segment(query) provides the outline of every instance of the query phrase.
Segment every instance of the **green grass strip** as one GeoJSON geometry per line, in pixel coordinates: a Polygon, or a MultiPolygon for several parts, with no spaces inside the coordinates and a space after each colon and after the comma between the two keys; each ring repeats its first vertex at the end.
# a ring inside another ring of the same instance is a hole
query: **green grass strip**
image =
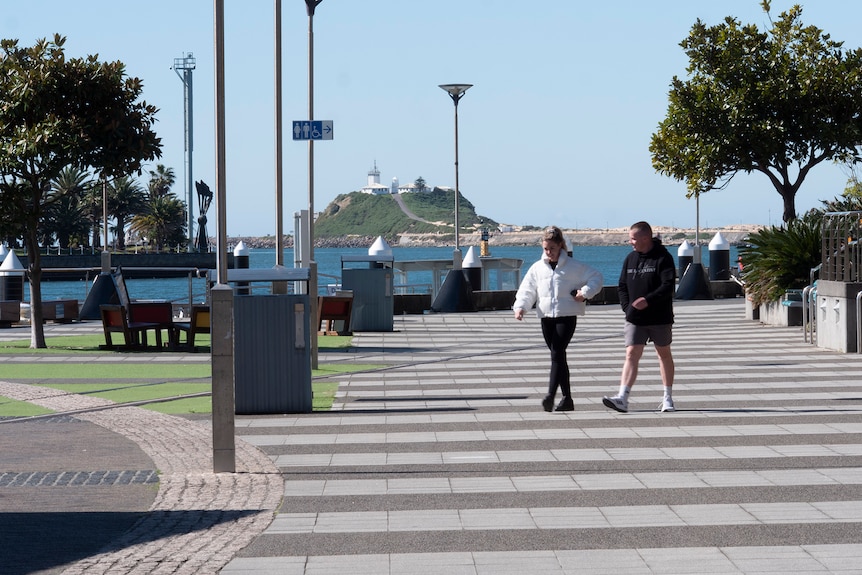
{"type": "Polygon", "coordinates": [[[95,380],[102,379],[186,379],[211,377],[211,363],[169,363],[165,362],[133,363],[47,363],[37,362],[35,363],[3,363],[2,368],[2,378],[8,380],[79,379],[95,380]]]}
{"type": "MultiPolygon", "coordinates": [[[[119,350],[114,351],[101,349],[100,346],[105,344],[104,334],[88,334],[79,336],[68,336],[46,337],[47,348],[37,349],[30,349],[30,339],[24,339],[5,342],[0,342],[0,354],[62,354],[72,351],[82,353],[112,353],[130,355],[137,353],[153,353],[155,349],[137,351],[119,350]]],[[[350,348],[352,344],[352,336],[318,336],[318,349],[342,350],[350,348]]],[[[209,334],[199,334],[195,339],[196,348],[199,352],[208,353],[211,341],[209,334]]],[[[178,352],[165,351],[166,354],[175,353],[186,353],[182,350],[178,352]]],[[[114,338],[115,343],[122,340],[114,338]]]]}
{"type": "Polygon", "coordinates": [[[0,417],[29,417],[53,413],[53,411],[31,403],[15,400],[4,396],[0,396],[0,417]]]}

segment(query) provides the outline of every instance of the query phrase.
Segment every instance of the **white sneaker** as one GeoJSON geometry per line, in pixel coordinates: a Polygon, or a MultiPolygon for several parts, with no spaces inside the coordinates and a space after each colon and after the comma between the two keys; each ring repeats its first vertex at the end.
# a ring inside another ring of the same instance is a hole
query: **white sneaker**
{"type": "Polygon", "coordinates": [[[607,407],[622,413],[628,413],[628,400],[620,396],[608,397],[607,396],[602,399],[603,404],[607,407]]]}
{"type": "Polygon", "coordinates": [[[658,411],[663,412],[674,412],[675,410],[674,404],[672,398],[666,396],[658,406],[658,411]]]}

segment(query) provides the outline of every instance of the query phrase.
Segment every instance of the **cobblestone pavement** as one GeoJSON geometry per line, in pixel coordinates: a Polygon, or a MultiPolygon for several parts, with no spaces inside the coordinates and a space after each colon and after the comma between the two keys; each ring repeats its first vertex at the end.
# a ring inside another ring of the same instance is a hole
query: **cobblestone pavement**
{"type": "MultiPolygon", "coordinates": [[[[276,466],[258,449],[241,440],[237,440],[237,473],[212,473],[212,429],[208,421],[195,421],[148,411],[135,407],[113,407],[110,401],[31,385],[0,382],[0,395],[37,404],[57,412],[74,412],[74,419],[94,424],[130,440],[148,456],[158,474],[158,490],[148,510],[123,533],[115,533],[107,547],[61,570],[49,569],[43,570],[71,574],[174,573],[178,574],[215,573],[269,524],[282,498],[283,482],[276,466]]],[[[90,489],[96,484],[118,488],[136,481],[150,483],[154,470],[138,470],[123,480],[121,471],[82,471],[74,454],[70,454],[63,463],[68,467],[67,473],[17,472],[0,475],[0,503],[7,497],[16,497],[32,483],[41,494],[53,487],[81,490],[90,489]]],[[[25,564],[5,565],[0,561],[4,573],[30,573],[33,569],[25,564]]],[[[48,511],[39,507],[38,494],[30,490],[31,512],[48,511]]],[[[15,423],[3,425],[0,431],[10,432],[15,423]]],[[[110,439],[96,438],[93,448],[110,439]]],[[[84,511],[96,502],[83,502],[84,511]]],[[[34,563],[42,563],[41,558],[33,557],[34,563]]],[[[16,449],[27,450],[20,442],[16,449]]]]}

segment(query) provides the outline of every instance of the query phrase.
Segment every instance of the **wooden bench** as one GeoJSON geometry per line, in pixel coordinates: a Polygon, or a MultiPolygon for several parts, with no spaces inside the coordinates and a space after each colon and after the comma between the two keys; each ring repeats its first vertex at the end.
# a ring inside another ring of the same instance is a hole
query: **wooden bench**
{"type": "Polygon", "coordinates": [[[162,331],[167,331],[169,345],[173,348],[177,346],[179,330],[174,324],[173,319],[173,305],[167,301],[133,301],[128,304],[128,320],[130,324],[155,324],[158,326],[155,330],[156,342],[157,347],[162,347],[162,331]]]}
{"type": "Polygon", "coordinates": [[[79,309],[77,300],[52,300],[52,301],[42,301],[42,315],[43,323],[50,320],[56,323],[69,323],[79,318],[79,309]]]}
{"type": "Polygon", "coordinates": [[[350,335],[350,330],[353,296],[319,296],[318,301],[317,326],[321,335],[350,335]],[[340,321],[344,322],[343,329],[339,331],[334,329],[334,321],[340,321]],[[321,326],[325,323],[325,327],[321,326]]]}
{"type": "Polygon", "coordinates": [[[100,348],[109,349],[117,349],[112,340],[112,333],[122,333],[125,348],[134,349],[148,346],[146,332],[152,329],[157,330],[157,340],[160,340],[158,323],[142,322],[135,323],[129,322],[125,307],[121,305],[100,305],[100,312],[106,343],[100,348]]]}
{"type": "Polygon", "coordinates": [[[0,301],[0,328],[8,328],[14,323],[20,323],[20,301],[10,300],[6,301],[0,301]]]}
{"type": "Polygon", "coordinates": [[[211,334],[210,319],[210,308],[206,305],[191,305],[189,322],[177,321],[173,323],[174,327],[177,331],[177,339],[176,344],[178,348],[180,344],[179,339],[179,333],[186,333],[186,340],[185,347],[195,352],[195,334],[211,334]]]}

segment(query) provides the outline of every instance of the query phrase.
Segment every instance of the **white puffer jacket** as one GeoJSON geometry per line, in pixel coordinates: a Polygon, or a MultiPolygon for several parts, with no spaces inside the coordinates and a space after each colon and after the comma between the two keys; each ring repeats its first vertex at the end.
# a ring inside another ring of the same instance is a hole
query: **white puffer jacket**
{"type": "Polygon", "coordinates": [[[585,314],[585,303],[574,300],[573,294],[580,290],[587,300],[593,297],[603,288],[603,275],[596,269],[570,257],[562,250],[555,269],[551,267],[546,255],[532,265],[523,279],[517,292],[513,309],[529,310],[535,303],[538,317],[559,317],[585,314]]]}

